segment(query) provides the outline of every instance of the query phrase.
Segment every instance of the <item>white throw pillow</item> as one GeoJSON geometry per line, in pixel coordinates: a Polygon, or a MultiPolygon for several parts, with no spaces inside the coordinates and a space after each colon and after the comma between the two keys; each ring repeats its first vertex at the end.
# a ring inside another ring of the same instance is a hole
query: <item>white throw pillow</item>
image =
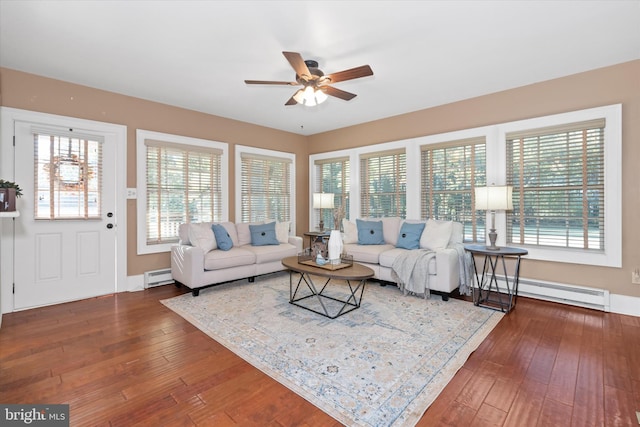
{"type": "Polygon", "coordinates": [[[212,250],[217,248],[215,237],[211,227],[211,223],[199,223],[189,224],[188,231],[189,236],[189,240],[192,246],[198,247],[202,249],[205,254],[212,250]]]}
{"type": "Polygon", "coordinates": [[[452,221],[438,221],[431,219],[429,219],[421,236],[420,243],[420,248],[424,249],[433,250],[441,249],[447,247],[452,233],[452,221]]]}
{"type": "Polygon", "coordinates": [[[343,244],[358,244],[358,234],[357,225],[353,222],[350,221],[343,217],[343,244]]]}
{"type": "Polygon", "coordinates": [[[290,222],[291,221],[278,222],[280,221],[275,221],[276,223],[275,228],[276,236],[277,240],[281,243],[288,243],[289,236],[290,222]]]}

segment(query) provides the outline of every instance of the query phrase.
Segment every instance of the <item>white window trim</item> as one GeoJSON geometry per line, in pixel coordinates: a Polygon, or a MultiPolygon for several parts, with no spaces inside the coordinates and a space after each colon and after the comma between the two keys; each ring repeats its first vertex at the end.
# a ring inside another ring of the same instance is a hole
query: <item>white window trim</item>
{"type": "Polygon", "coordinates": [[[235,150],[235,181],[236,195],[235,210],[236,214],[235,223],[241,222],[242,204],[241,196],[242,182],[242,161],[241,157],[242,153],[266,156],[286,159],[290,161],[290,169],[291,184],[290,193],[291,197],[290,210],[290,222],[291,220],[290,230],[296,231],[296,194],[295,192],[296,188],[295,184],[296,180],[295,167],[296,155],[293,153],[257,148],[248,146],[236,145],[235,150]]]}
{"type": "MultiPolygon", "coordinates": [[[[622,264],[622,201],[622,177],[620,168],[622,145],[622,104],[606,106],[474,128],[350,149],[311,155],[309,159],[310,180],[309,185],[309,194],[313,194],[316,170],[313,166],[315,160],[344,156],[350,156],[351,173],[350,188],[351,205],[349,217],[353,220],[358,217],[360,210],[359,158],[361,154],[389,149],[405,148],[407,155],[407,177],[416,176],[420,179],[407,179],[407,219],[419,219],[421,195],[420,189],[421,176],[419,146],[475,137],[484,137],[486,141],[486,170],[487,182],[503,186],[506,181],[506,134],[520,130],[545,127],[600,118],[606,119],[605,134],[605,190],[606,194],[605,211],[605,252],[601,253],[579,249],[555,248],[544,248],[526,245],[517,245],[526,248],[529,252],[527,259],[603,266],[620,268],[622,264]]],[[[506,246],[506,212],[496,212],[496,225],[498,236],[497,245],[506,246]]],[[[309,200],[309,224],[313,223],[313,212],[311,200],[309,200]]],[[[487,223],[491,220],[487,212],[487,223]]]]}
{"type": "MultiPolygon", "coordinates": [[[[506,158],[506,135],[511,132],[545,127],[602,118],[606,119],[604,139],[604,177],[605,209],[604,226],[605,231],[604,252],[596,252],[582,249],[564,248],[547,248],[530,245],[517,245],[529,251],[528,258],[546,261],[554,261],[621,268],[622,264],[622,230],[621,221],[622,204],[621,159],[622,135],[622,109],[621,104],[612,105],[507,123],[497,126],[498,132],[498,141],[502,142],[499,147],[502,165],[505,166],[506,158]]],[[[502,225],[505,221],[503,212],[502,225]]]]}
{"type": "Polygon", "coordinates": [[[138,255],[156,253],[169,252],[173,244],[169,243],[163,244],[148,245],[146,235],[146,207],[147,203],[146,196],[146,173],[147,175],[145,140],[150,139],[174,143],[211,148],[222,150],[221,165],[222,211],[222,221],[228,221],[229,186],[228,177],[228,143],[169,134],[139,129],[136,129],[137,182],[136,190],[137,196],[137,251],[138,255]]]}

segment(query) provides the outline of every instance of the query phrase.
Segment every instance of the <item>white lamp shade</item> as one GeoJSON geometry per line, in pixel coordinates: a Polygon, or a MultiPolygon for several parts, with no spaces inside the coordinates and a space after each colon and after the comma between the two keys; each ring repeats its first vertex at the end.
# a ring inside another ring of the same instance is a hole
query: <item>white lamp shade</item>
{"type": "Polygon", "coordinates": [[[318,209],[334,208],[334,193],[313,193],[313,208],[318,209]]]}
{"type": "Polygon", "coordinates": [[[513,186],[491,186],[489,187],[480,187],[475,189],[475,206],[476,210],[513,210],[512,195],[513,186]]]}

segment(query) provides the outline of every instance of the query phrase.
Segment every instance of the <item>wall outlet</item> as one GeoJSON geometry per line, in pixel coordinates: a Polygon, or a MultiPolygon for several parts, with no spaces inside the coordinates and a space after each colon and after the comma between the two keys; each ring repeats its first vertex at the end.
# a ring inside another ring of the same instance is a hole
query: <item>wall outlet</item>
{"type": "Polygon", "coordinates": [[[127,188],[126,198],[129,199],[136,199],[137,197],[137,193],[136,188],[127,188]]]}
{"type": "Polygon", "coordinates": [[[633,271],[632,272],[632,284],[640,284],[640,269],[638,268],[637,268],[633,271]]]}

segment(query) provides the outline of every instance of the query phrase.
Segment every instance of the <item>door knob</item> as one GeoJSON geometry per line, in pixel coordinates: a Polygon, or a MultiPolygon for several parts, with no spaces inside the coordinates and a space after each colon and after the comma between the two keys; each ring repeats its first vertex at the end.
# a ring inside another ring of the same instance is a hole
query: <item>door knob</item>
{"type": "Polygon", "coordinates": [[[111,229],[115,226],[111,223],[109,223],[105,226],[109,229],[111,229]]]}

